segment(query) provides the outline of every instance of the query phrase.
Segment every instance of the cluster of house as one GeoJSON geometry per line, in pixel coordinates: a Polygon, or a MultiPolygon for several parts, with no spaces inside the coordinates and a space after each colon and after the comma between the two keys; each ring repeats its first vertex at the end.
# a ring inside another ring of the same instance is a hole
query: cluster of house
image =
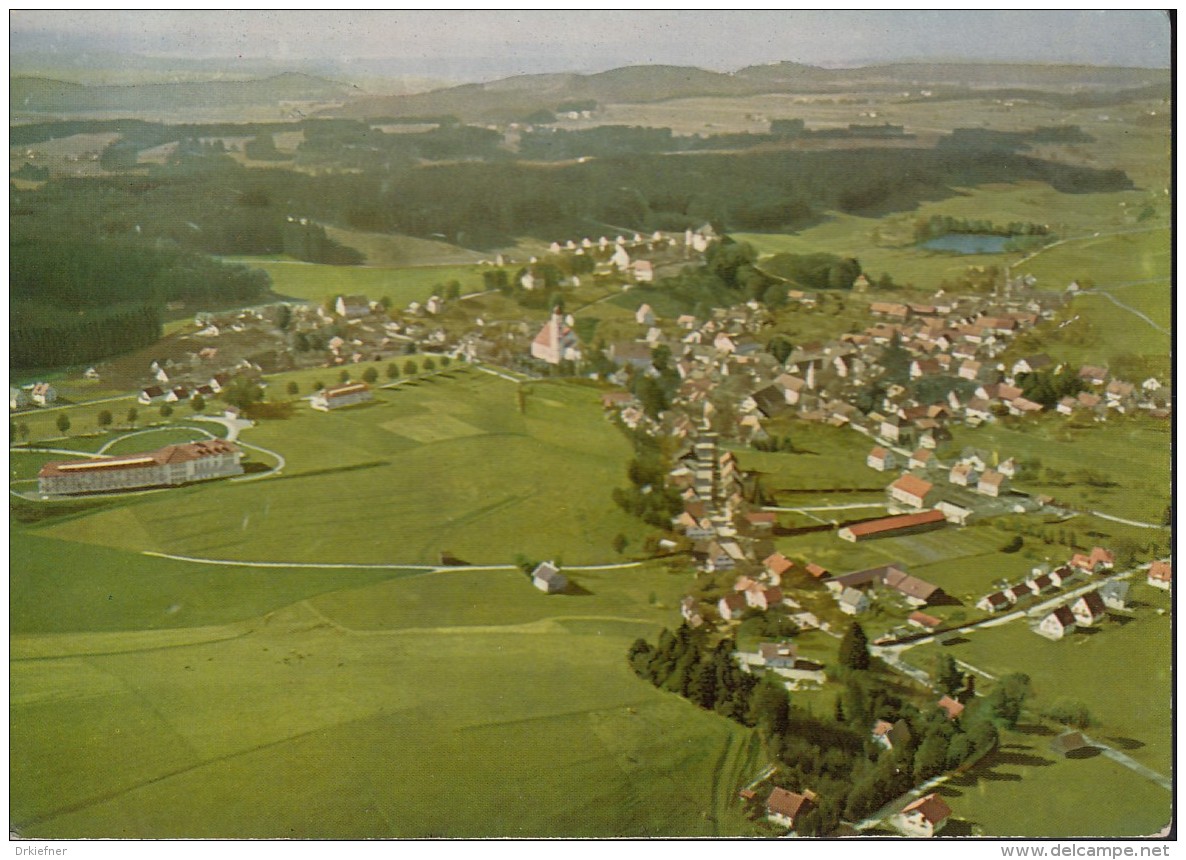
{"type": "MultiPolygon", "coordinates": [[[[1041,405],[1025,398],[1019,383],[1022,374],[1059,369],[1048,355],[1031,355],[1006,364],[1000,357],[1014,336],[1053,316],[1065,300],[1061,293],[1040,293],[1018,283],[1007,297],[936,295],[930,304],[871,302],[870,313],[883,319],[865,330],[827,341],[798,344],[782,362],[766,351],[756,334],[772,320],[767,310],[756,302],[715,310],[707,320],[684,314],[673,325],[662,326],[649,306],[640,306],[636,318],[642,328],[636,340],[612,344],[605,355],[622,369],[631,364],[633,372],[655,373],[650,351],[661,344],[670,348],[681,383],[670,411],[698,421],[708,420],[723,434],[749,442],[766,437],[764,421],[788,414],[837,426],[852,426],[883,441],[886,452],[904,448],[932,451],[951,436],[946,425],[958,421],[974,427],[1004,414],[1023,415],[1044,411],[1041,405]],[[868,414],[853,405],[881,373],[886,352],[899,347],[909,353],[909,376],[914,383],[933,377],[948,390],[940,402],[923,403],[913,397],[906,385],[890,385],[868,414]],[[725,405],[718,394],[727,380],[736,400],[725,405]]],[[[1169,400],[1156,379],[1150,379],[1140,388],[1112,379],[1095,366],[1078,371],[1087,384],[1105,386],[1098,395],[1085,393],[1078,401],[1088,408],[1125,410],[1141,405],[1161,415],[1169,400]]],[[[668,435],[678,421],[673,413],[651,422],[634,403],[626,403],[632,423],[668,435]]],[[[800,290],[790,290],[790,298],[809,308],[815,297],[800,290]]],[[[982,468],[970,485],[978,489],[985,476],[982,468]]],[[[983,481],[985,493],[991,493],[994,477],[983,481]]],[[[610,381],[627,382],[625,371],[610,381]]]]}
{"type": "MultiPolygon", "coordinates": [[[[898,813],[891,817],[890,823],[905,836],[913,838],[929,838],[938,834],[954,814],[946,802],[938,793],[932,792],[910,802],[898,813]]],[[[793,831],[804,815],[817,807],[819,799],[817,793],[806,789],[801,793],[774,786],[764,804],[767,820],[793,831]]],[[[753,790],[743,789],[740,793],[744,800],[753,800],[754,794],[753,790]]]]}
{"type": "MultiPolygon", "coordinates": [[[[218,394],[232,380],[229,373],[217,373],[210,377],[207,382],[195,385],[193,387],[183,384],[168,386],[160,384],[151,385],[141,389],[138,396],[138,402],[142,405],[159,405],[169,403],[183,403],[198,395],[206,400],[218,394]]],[[[156,368],[157,379],[163,378],[168,382],[168,375],[158,362],[154,361],[151,365],[156,368]]],[[[256,368],[251,367],[251,371],[258,372],[256,368]]],[[[236,368],[240,370],[247,368],[236,368]]]]}
{"type": "MultiPolygon", "coordinates": [[[[1114,565],[1114,555],[1102,547],[1094,547],[1089,554],[1076,553],[1069,562],[1052,569],[1049,565],[1040,565],[1033,568],[1030,574],[1024,581],[988,594],[977,603],[977,608],[990,613],[1002,611],[1017,604],[1024,597],[1043,595],[1055,591],[1074,578],[1111,571],[1114,565]]],[[[1117,589],[1119,604],[1116,608],[1122,608],[1127,586],[1123,583],[1115,583],[1116,587],[1124,584],[1124,590],[1117,589]]]]}
{"type": "Polygon", "coordinates": [[[44,464],[38,474],[39,492],[42,496],[58,496],[170,486],[215,479],[243,474],[241,450],[235,444],[222,440],[214,439],[168,446],[155,451],[88,460],[56,461],[44,464]]]}
{"type": "MultiPolygon", "coordinates": [[[[866,460],[868,466],[881,472],[901,467],[908,469],[887,487],[887,500],[890,511],[904,511],[912,515],[913,519],[901,519],[899,526],[920,528],[945,522],[965,525],[979,514],[987,512],[1025,512],[1032,503],[1026,499],[1009,495],[1010,481],[1017,473],[1019,466],[1011,457],[990,468],[987,453],[968,448],[953,462],[946,463],[935,457],[932,450],[920,448],[906,459],[890,448],[878,445],[871,450],[866,460]]],[[[894,529],[896,517],[847,532],[842,530],[840,536],[849,540],[880,536],[881,531],[894,529]]]]}
{"type": "MultiPolygon", "coordinates": [[[[803,610],[802,606],[781,587],[783,578],[796,569],[796,564],[781,553],[773,552],[761,564],[760,569],[752,564],[746,569],[750,572],[738,576],[734,583],[732,592],[721,597],[716,604],[717,614],[725,621],[737,620],[749,609],[763,611],[779,605],[789,610],[789,616],[802,630],[827,627],[813,613],[803,610]]],[[[827,576],[828,571],[820,566],[808,563],[803,570],[818,579],[827,576]]]]}
{"type": "Polygon", "coordinates": [[[10,411],[16,411],[28,408],[32,406],[45,407],[52,405],[57,399],[57,390],[48,382],[37,382],[22,387],[10,386],[10,411]]]}
{"type": "Polygon", "coordinates": [[[882,588],[915,609],[934,603],[941,602],[946,596],[941,587],[909,574],[900,562],[845,574],[827,579],[824,583],[842,612],[849,615],[858,615],[867,611],[871,608],[876,588],[882,588]]]}
{"type": "MultiPolygon", "coordinates": [[[[551,242],[549,252],[554,255],[591,256],[595,262],[594,274],[623,276],[637,283],[651,283],[654,279],[654,260],[657,255],[670,254],[683,248],[685,258],[695,254],[703,254],[719,237],[709,223],[697,229],[686,229],[681,239],[678,235],[656,231],[648,237],[635,232],[630,239],[619,234],[612,240],[602,235],[597,241],[587,237],[551,242]]],[[[533,288],[524,283],[526,289],[533,288]]]]}

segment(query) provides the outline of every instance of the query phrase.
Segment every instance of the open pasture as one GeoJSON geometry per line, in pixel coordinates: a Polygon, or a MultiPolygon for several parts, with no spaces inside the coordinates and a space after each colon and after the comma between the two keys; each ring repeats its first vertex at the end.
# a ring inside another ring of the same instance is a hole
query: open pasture
{"type": "Polygon", "coordinates": [[[197,630],[189,642],[162,632],[159,644],[139,633],[26,635],[13,655],[13,695],[13,824],[22,834],[39,837],[117,837],[362,838],[367,837],[740,835],[750,832],[736,802],[736,790],[764,764],[753,732],[705,712],[632,676],[623,654],[634,636],[653,636],[658,621],[641,618],[631,570],[588,581],[587,628],[558,619],[573,612],[518,577],[516,596],[495,589],[494,604],[513,613],[513,604],[548,607],[532,623],[515,624],[512,617],[474,615],[472,604],[483,596],[467,588],[436,590],[422,617],[393,617],[390,629],[361,631],[376,593],[290,606],[234,628],[223,639],[197,630]],[[500,756],[474,755],[476,749],[500,749],[500,756]],[[235,801],[246,791],[257,799],[249,805],[235,801]],[[597,619],[626,612],[618,623],[597,619]]]}
{"type": "Polygon", "coordinates": [[[231,257],[226,260],[266,271],[272,279],[272,291],[278,296],[321,304],[340,295],[366,295],[372,302],[388,296],[396,308],[403,307],[414,301],[422,303],[432,295],[435,287],[456,279],[461,283],[462,294],[484,289],[480,270],[474,265],[448,265],[389,267],[369,266],[342,266],[326,265],[276,258],[231,257]]]}
{"type": "Polygon", "coordinates": [[[1171,793],[1100,754],[1086,758],[1062,758],[1047,747],[1056,732],[1041,726],[1026,726],[1026,732],[1005,732],[1001,747],[966,775],[949,780],[937,789],[955,815],[943,835],[960,836],[1051,838],[1093,837],[1102,834],[1117,837],[1152,836],[1172,822],[1171,793]],[[1072,786],[1107,787],[1094,802],[1079,802],[1069,793],[1072,786]]]}

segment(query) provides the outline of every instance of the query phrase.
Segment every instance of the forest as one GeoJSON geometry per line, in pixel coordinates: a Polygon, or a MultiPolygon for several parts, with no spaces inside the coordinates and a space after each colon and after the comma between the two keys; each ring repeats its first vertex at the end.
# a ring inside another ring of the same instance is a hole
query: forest
{"type": "MultiPolygon", "coordinates": [[[[118,131],[123,135],[101,154],[109,176],[55,178],[34,189],[10,187],[14,366],[44,366],[90,361],[114,352],[118,328],[129,324],[124,349],[150,342],[164,301],[214,304],[257,300],[268,291],[265,279],[214,263],[208,256],[284,254],[314,263],[361,264],[363,255],[328,238],[324,225],[437,239],[480,250],[503,246],[529,235],[544,240],[614,231],[682,230],[711,222],[720,230],[788,231],[802,229],[836,211],[870,216],[915,208],[921,201],[948,198],[956,187],[1037,179],[1067,193],[1122,190],[1133,185],[1123,171],[1070,166],[1020,155],[1003,147],[821,151],[751,151],[729,154],[635,154],[548,165],[512,161],[497,131],[446,123],[426,133],[386,134],[354,120],[307,120],[296,162],[321,165],[314,174],[290,169],[284,160],[265,168],[246,168],[232,158],[219,135],[255,133],[250,145],[256,154],[275,155],[271,134],[285,123],[166,126],[136,121],[48,123],[14,129],[14,139],[29,142],[98,129],[118,131]],[[139,150],[171,139],[180,143],[164,164],[135,165],[139,150]],[[68,337],[59,314],[43,312],[63,305],[85,310],[86,322],[71,320],[68,337]],[[38,344],[58,344],[42,355],[38,344]],[[344,158],[356,166],[342,172],[344,158]]],[[[742,248],[716,256],[707,268],[662,286],[685,293],[689,305],[712,305],[734,290],[773,303],[787,279],[811,288],[848,288],[861,269],[856,260],[784,257],[762,272],[742,248]]],[[[1043,138],[1076,139],[1076,129],[1031,132],[1043,138]]],[[[795,135],[801,125],[787,120],[778,133],[795,135]]],[[[667,139],[662,130],[650,130],[656,140],[667,139]]],[[[610,142],[620,132],[599,131],[610,142]]]]}

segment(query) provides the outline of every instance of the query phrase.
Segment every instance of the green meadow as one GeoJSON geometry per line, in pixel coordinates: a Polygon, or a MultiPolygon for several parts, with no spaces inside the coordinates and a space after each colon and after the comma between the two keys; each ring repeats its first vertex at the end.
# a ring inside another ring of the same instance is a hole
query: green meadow
{"type": "MultiPolygon", "coordinates": [[[[630,443],[603,417],[596,390],[556,383],[534,383],[524,390],[524,411],[520,413],[514,384],[466,367],[377,391],[373,402],[326,414],[299,402],[291,419],[265,420],[243,434],[242,441],[284,458],[285,466],[275,477],[244,482],[226,481],[137,496],[99,511],[60,522],[48,519],[36,527],[43,535],[120,549],[145,550],[225,560],[400,564],[434,564],[446,550],[471,563],[509,564],[518,554],[579,564],[621,561],[612,548],[613,537],[623,533],[634,547],[640,547],[646,527],[614,506],[609,489],[624,481],[630,443]]],[[[276,457],[249,450],[249,458],[271,466],[276,457]]],[[[285,391],[287,377],[270,377],[270,385],[285,391]]]]}
{"type": "Polygon", "coordinates": [[[321,304],[340,295],[364,295],[374,302],[388,296],[396,307],[403,307],[413,301],[423,302],[432,295],[435,287],[456,280],[460,282],[462,294],[484,290],[480,269],[475,265],[386,266],[337,266],[308,263],[280,258],[233,257],[227,260],[266,271],[272,279],[272,292],[279,296],[321,304]]]}
{"type": "MultiPolygon", "coordinates": [[[[221,593],[223,606],[250,604],[256,571],[230,568],[211,575],[195,564],[151,562],[133,577],[113,559],[95,572],[102,584],[70,586],[75,596],[111,590],[146,605],[121,617],[108,613],[101,632],[88,632],[84,614],[66,623],[31,605],[17,612],[26,624],[12,645],[12,744],[23,753],[14,758],[12,820],[17,832],[36,838],[168,837],[315,838],[745,835],[753,832],[738,806],[736,791],[765,765],[755,734],[634,678],[623,655],[630,642],[670,622],[680,581],[661,567],[575,575],[583,594],[544,596],[519,572],[447,571],[401,579],[373,572],[265,573],[254,616],[192,614],[190,621],[214,626],[145,630],[159,603],[221,593]],[[268,606],[283,599],[299,601],[275,610],[268,606]]],[[[30,558],[47,549],[44,542],[27,550],[30,558]]]]}

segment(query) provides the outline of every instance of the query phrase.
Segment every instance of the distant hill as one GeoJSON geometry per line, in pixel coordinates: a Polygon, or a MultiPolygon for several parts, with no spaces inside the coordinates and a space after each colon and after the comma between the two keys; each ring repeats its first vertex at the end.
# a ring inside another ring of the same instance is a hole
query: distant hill
{"type": "Polygon", "coordinates": [[[108,85],[90,86],[39,77],[15,77],[10,80],[10,111],[23,113],[34,112],[60,113],[64,112],[162,110],[197,108],[207,109],[233,105],[272,105],[284,102],[340,102],[358,91],[353,87],[322,78],[298,73],[287,73],[266,78],[236,81],[210,81],[114,86],[108,85]]]}
{"type": "Polygon", "coordinates": [[[409,95],[355,99],[342,107],[323,111],[327,115],[355,118],[453,115],[466,122],[504,122],[520,120],[538,110],[554,110],[563,102],[592,99],[600,103],[642,103],[701,96],[740,96],[779,92],[841,92],[862,89],[905,90],[921,87],[942,88],[946,92],[1023,86],[1032,97],[1041,97],[1044,91],[1064,96],[1072,92],[1133,90],[1169,86],[1169,70],[1058,65],[959,63],[906,63],[846,69],[828,69],[787,62],[744,68],[733,74],[679,66],[629,66],[591,75],[571,74],[527,75],[409,95]]]}

